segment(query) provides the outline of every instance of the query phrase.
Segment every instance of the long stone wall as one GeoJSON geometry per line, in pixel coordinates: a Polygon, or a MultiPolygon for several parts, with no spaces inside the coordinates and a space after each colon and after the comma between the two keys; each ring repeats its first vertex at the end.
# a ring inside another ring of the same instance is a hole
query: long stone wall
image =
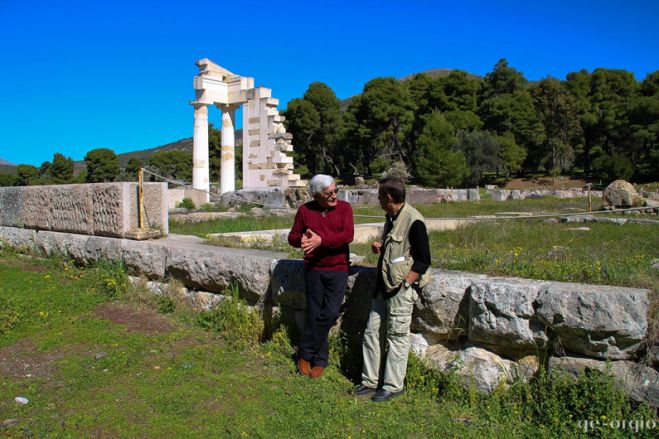
{"type": "MultiPolygon", "coordinates": [[[[88,184],[16,187],[0,187],[0,226],[21,227],[30,229],[66,232],[89,235],[116,237],[125,237],[128,232],[137,228],[139,215],[137,194],[138,188],[137,183],[98,183],[88,184]]],[[[168,234],[168,192],[166,183],[145,183],[143,187],[145,227],[163,230],[164,234],[168,234]]]]}
{"type": "MultiPolygon", "coordinates": [[[[430,269],[431,280],[415,305],[412,325],[414,350],[432,366],[444,371],[452,370],[482,391],[493,391],[497,386],[532,377],[541,365],[575,374],[587,369],[609,369],[619,377],[631,397],[659,408],[659,373],[653,368],[638,363],[639,359],[649,351],[647,344],[649,291],[641,289],[499,277],[445,270],[430,269]]],[[[303,261],[286,259],[286,254],[204,245],[200,238],[174,235],[164,239],[138,242],[122,239],[4,227],[0,227],[0,245],[51,253],[58,252],[80,261],[93,261],[101,258],[122,259],[130,272],[150,280],[177,279],[185,286],[179,293],[206,307],[216,302],[214,293],[221,293],[232,283],[237,285],[242,297],[262,310],[264,319],[269,322],[277,315],[281,320],[303,327],[305,312],[303,261]]],[[[358,352],[369,311],[376,269],[365,267],[352,267],[344,311],[337,326],[347,334],[352,348],[358,352]]]]}
{"type": "MultiPolygon", "coordinates": [[[[584,188],[573,188],[569,189],[548,190],[542,189],[515,190],[493,189],[488,189],[487,192],[491,199],[496,201],[519,200],[530,198],[541,198],[550,196],[562,199],[568,199],[588,196],[588,190],[584,188]]],[[[592,199],[602,199],[602,191],[591,191],[590,196],[591,194],[592,199]]]]}

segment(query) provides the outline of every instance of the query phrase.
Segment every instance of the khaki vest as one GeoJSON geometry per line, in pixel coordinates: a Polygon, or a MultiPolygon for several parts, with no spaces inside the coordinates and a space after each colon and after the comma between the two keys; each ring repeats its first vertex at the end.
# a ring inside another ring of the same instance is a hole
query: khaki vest
{"type": "MultiPolygon", "coordinates": [[[[416,220],[424,220],[423,216],[413,207],[409,204],[405,203],[394,223],[392,228],[387,235],[382,237],[384,252],[382,267],[384,284],[387,292],[391,292],[400,286],[405,276],[410,270],[414,262],[410,252],[411,248],[409,240],[409,232],[412,225],[416,220]]],[[[417,281],[420,288],[426,285],[428,281],[428,274],[426,273],[417,281]]]]}

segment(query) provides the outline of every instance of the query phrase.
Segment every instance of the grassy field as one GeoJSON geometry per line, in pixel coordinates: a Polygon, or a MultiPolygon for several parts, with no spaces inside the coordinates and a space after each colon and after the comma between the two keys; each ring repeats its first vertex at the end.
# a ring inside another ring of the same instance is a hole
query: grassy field
{"type": "MultiPolygon", "coordinates": [[[[498,212],[523,212],[540,213],[545,212],[562,214],[587,211],[588,207],[587,199],[582,198],[561,200],[556,198],[548,197],[540,199],[519,200],[503,202],[488,200],[477,202],[457,202],[416,206],[426,218],[443,217],[466,217],[474,215],[486,215],[498,212]]],[[[294,212],[292,210],[290,216],[279,217],[269,216],[262,218],[246,217],[208,221],[200,223],[185,223],[174,221],[170,221],[170,233],[193,235],[205,238],[210,233],[223,233],[256,230],[283,229],[292,227],[294,212]]],[[[383,213],[379,206],[362,206],[354,205],[355,223],[363,223],[382,222],[384,217],[383,213]]]]}
{"type": "MultiPolygon", "coordinates": [[[[606,377],[595,374],[576,382],[540,376],[534,384],[519,384],[488,397],[457,387],[451,376],[439,377],[412,358],[408,374],[408,393],[382,405],[348,395],[354,385],[332,363],[324,377],[316,381],[297,375],[291,357],[293,350],[282,330],[266,343],[236,343],[238,335],[252,332],[254,321],[243,308],[227,306],[214,312],[195,315],[165,296],[157,299],[128,283],[123,268],[106,264],[82,270],[61,259],[34,259],[0,251],[0,437],[319,437],[323,438],[418,437],[586,437],[581,419],[655,420],[653,413],[643,406],[632,407],[606,377]],[[13,398],[21,396],[30,400],[26,405],[17,404],[13,398]]],[[[602,437],[628,437],[631,430],[598,428],[602,437]]],[[[653,437],[654,430],[640,429],[638,437],[653,437]]],[[[334,339],[332,361],[336,361],[340,349],[334,339]]]]}
{"type": "MultiPolygon", "coordinates": [[[[430,237],[433,267],[498,275],[517,276],[539,279],[605,284],[649,288],[659,293],[659,273],[651,267],[654,260],[659,258],[659,228],[655,225],[592,223],[552,223],[542,220],[516,219],[515,220],[483,221],[453,231],[431,232],[430,237]],[[590,230],[574,230],[585,226],[590,230]]],[[[426,218],[458,218],[507,212],[518,212],[562,214],[588,211],[587,199],[560,199],[548,198],[501,202],[487,200],[476,202],[459,202],[416,206],[426,218]]],[[[204,237],[209,233],[287,228],[292,224],[292,217],[244,218],[192,224],[171,224],[170,232],[188,234],[204,237]]],[[[355,206],[355,222],[382,222],[382,210],[377,206],[355,206]]],[[[353,244],[350,251],[367,258],[365,263],[376,264],[376,259],[367,244],[353,244]]],[[[276,242],[275,249],[285,251],[291,250],[286,243],[276,242]]],[[[290,251],[291,257],[301,257],[300,252],[290,251]]],[[[267,248],[266,243],[257,243],[257,248],[267,248]]],[[[230,242],[220,242],[226,246],[230,242]]]]}

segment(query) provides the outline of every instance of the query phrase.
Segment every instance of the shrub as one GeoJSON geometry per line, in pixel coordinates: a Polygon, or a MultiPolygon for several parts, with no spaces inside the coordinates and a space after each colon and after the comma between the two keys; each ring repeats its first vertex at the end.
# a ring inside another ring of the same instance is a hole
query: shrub
{"type": "Polygon", "coordinates": [[[199,314],[196,320],[197,324],[203,328],[220,334],[225,337],[230,346],[237,348],[241,348],[252,346],[261,341],[264,327],[262,319],[257,311],[247,306],[239,297],[238,287],[233,283],[224,298],[209,311],[206,311],[199,314]]]}
{"type": "Polygon", "coordinates": [[[129,283],[126,271],[122,261],[99,261],[91,271],[91,289],[95,292],[113,299],[121,297],[125,294],[128,289],[129,283]]]}
{"type": "Polygon", "coordinates": [[[181,202],[178,203],[177,207],[180,208],[185,208],[191,210],[195,209],[196,207],[194,201],[190,198],[183,198],[181,202]]]}

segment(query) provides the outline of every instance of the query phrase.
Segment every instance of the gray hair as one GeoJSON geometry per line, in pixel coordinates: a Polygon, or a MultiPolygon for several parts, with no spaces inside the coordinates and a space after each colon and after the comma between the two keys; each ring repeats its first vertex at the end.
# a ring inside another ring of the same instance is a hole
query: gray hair
{"type": "Polygon", "coordinates": [[[309,184],[309,189],[311,193],[312,197],[323,192],[327,188],[336,182],[335,181],[334,178],[328,175],[320,174],[316,174],[318,175],[313,176],[309,184]]]}

